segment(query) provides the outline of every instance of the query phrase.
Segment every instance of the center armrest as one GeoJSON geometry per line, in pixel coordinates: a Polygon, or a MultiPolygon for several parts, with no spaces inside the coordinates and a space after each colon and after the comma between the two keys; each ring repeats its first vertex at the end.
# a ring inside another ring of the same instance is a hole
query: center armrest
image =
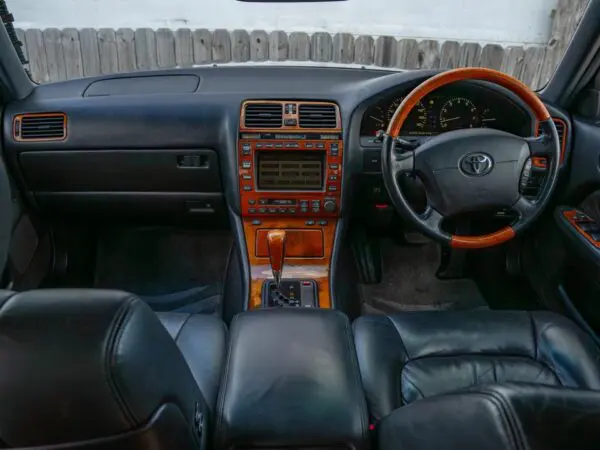
{"type": "Polygon", "coordinates": [[[229,353],[218,404],[216,438],[217,448],[292,446],[343,446],[359,450],[367,447],[368,418],[350,324],[346,316],[334,310],[298,310],[275,309],[245,312],[237,315],[231,326],[229,353]]]}

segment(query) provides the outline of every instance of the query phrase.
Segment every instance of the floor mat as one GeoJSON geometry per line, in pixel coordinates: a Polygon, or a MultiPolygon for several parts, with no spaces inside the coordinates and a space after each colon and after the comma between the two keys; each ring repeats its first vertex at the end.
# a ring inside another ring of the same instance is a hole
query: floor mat
{"type": "Polygon", "coordinates": [[[399,245],[386,238],[382,243],[383,272],[382,283],[359,285],[363,303],[362,310],[363,314],[387,314],[406,311],[437,310],[452,310],[482,308],[488,308],[474,281],[469,279],[451,280],[440,280],[435,275],[440,263],[441,251],[439,245],[434,242],[420,246],[399,245]]]}
{"type": "Polygon", "coordinates": [[[135,230],[107,232],[99,237],[98,243],[95,278],[95,288],[119,289],[134,293],[144,300],[156,311],[173,311],[214,314],[219,314],[223,288],[222,284],[232,240],[228,233],[171,232],[163,230],[135,230]]]}

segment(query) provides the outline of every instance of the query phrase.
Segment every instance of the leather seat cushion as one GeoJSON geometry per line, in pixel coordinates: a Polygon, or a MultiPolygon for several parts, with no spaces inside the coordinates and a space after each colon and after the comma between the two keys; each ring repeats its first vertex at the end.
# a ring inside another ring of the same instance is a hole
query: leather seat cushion
{"type": "Polygon", "coordinates": [[[521,382],[600,390],[600,352],[591,339],[569,320],[553,313],[516,311],[470,311],[466,312],[428,312],[408,313],[392,316],[368,316],[359,318],[354,325],[355,338],[362,378],[372,417],[378,420],[399,407],[420,399],[480,384],[510,382],[521,382]]]}
{"type": "Polygon", "coordinates": [[[214,413],[227,346],[227,328],[223,321],[214,316],[206,315],[194,315],[185,313],[167,312],[156,313],[163,324],[176,343],[188,364],[191,371],[212,412],[214,413]]]}

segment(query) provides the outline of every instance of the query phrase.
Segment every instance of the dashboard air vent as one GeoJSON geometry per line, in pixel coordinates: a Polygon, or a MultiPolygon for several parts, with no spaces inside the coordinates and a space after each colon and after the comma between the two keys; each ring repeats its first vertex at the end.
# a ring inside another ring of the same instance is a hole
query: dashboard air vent
{"type": "Polygon", "coordinates": [[[13,136],[16,141],[41,141],[64,140],[67,135],[67,119],[65,114],[61,113],[38,113],[34,114],[27,114],[17,115],[14,119],[13,136]]]}
{"type": "Polygon", "coordinates": [[[299,109],[299,128],[318,128],[322,129],[333,128],[337,128],[337,111],[335,105],[321,104],[300,104],[299,109]]]}
{"type": "Polygon", "coordinates": [[[254,128],[258,129],[263,128],[282,128],[283,106],[281,103],[250,103],[245,106],[244,123],[245,128],[254,128]]]}
{"type": "MultiPolygon", "coordinates": [[[[564,148],[565,142],[565,123],[561,120],[553,119],[554,122],[557,129],[557,131],[561,144],[561,148],[564,148]]],[[[538,124],[536,133],[538,136],[541,131],[539,123],[538,124]]]]}

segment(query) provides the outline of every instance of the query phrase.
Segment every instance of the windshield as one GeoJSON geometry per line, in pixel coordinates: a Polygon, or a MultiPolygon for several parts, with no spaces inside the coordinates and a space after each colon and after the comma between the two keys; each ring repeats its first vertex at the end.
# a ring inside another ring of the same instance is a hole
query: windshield
{"type": "Polygon", "coordinates": [[[8,9],[13,15],[17,38],[22,42],[29,72],[36,82],[44,83],[97,75],[215,64],[302,64],[366,66],[389,70],[442,69],[470,66],[481,66],[501,70],[520,79],[533,88],[540,89],[548,82],[568,45],[587,4],[588,0],[505,0],[501,2],[474,0],[358,0],[300,3],[255,3],[232,0],[7,0],[8,9]]]}

